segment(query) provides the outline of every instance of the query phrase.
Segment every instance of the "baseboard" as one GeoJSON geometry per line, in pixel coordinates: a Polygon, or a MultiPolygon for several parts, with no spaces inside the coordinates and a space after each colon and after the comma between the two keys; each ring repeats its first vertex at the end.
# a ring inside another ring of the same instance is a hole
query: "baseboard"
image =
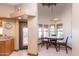
{"type": "Polygon", "coordinates": [[[15,49],[14,51],[19,51],[19,49],[15,49]]]}
{"type": "Polygon", "coordinates": [[[27,55],[34,56],[38,56],[38,54],[27,53],[27,55]]]}

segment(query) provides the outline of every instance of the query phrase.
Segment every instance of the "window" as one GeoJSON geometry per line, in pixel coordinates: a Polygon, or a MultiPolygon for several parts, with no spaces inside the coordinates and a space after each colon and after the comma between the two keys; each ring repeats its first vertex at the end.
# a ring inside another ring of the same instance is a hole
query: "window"
{"type": "Polygon", "coordinates": [[[48,25],[45,24],[43,30],[43,35],[44,37],[48,37],[49,36],[49,32],[48,25]]]}
{"type": "Polygon", "coordinates": [[[38,35],[39,33],[39,38],[44,37],[48,37],[49,36],[48,29],[46,28],[39,28],[39,29],[38,33],[39,31],[38,35]]]}
{"type": "Polygon", "coordinates": [[[44,28],[43,31],[44,37],[48,37],[49,35],[48,28],[44,28]]]}
{"type": "Polygon", "coordinates": [[[43,30],[42,32],[43,28],[42,30],[42,24],[39,24],[38,35],[38,36],[40,39],[43,35],[43,30]]]}
{"type": "Polygon", "coordinates": [[[44,25],[44,26],[41,24],[39,24],[38,35],[39,33],[39,38],[44,37],[48,37],[49,36],[48,29],[48,25],[44,25]]]}
{"type": "Polygon", "coordinates": [[[44,37],[53,37],[51,36],[55,35],[55,26],[53,25],[52,24],[49,28],[49,26],[45,24],[46,25],[40,25],[39,28],[38,33],[39,31],[39,38],[44,37]]]}
{"type": "Polygon", "coordinates": [[[23,44],[25,47],[27,43],[28,46],[28,28],[27,27],[23,27],[23,44]]]}
{"type": "Polygon", "coordinates": [[[48,25],[44,25],[40,26],[38,31],[39,33],[39,38],[44,37],[63,37],[63,29],[62,25],[58,24],[57,27],[57,32],[55,29],[55,25],[51,25],[50,28],[48,25]],[[42,27],[43,27],[43,28],[42,29],[42,27]]]}
{"type": "Polygon", "coordinates": [[[55,26],[53,25],[51,25],[49,31],[50,29],[50,36],[51,38],[54,34],[55,36],[55,26]]]}
{"type": "Polygon", "coordinates": [[[62,24],[58,24],[57,26],[57,30],[58,32],[57,37],[63,37],[63,28],[62,24]]]}
{"type": "Polygon", "coordinates": [[[39,38],[43,37],[42,36],[42,28],[40,26],[38,32],[39,30],[39,38]]]}

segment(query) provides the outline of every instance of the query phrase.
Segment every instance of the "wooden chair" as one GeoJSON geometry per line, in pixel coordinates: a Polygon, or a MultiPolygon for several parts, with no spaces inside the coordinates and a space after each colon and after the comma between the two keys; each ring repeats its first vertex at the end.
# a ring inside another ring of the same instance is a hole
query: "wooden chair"
{"type": "Polygon", "coordinates": [[[48,45],[49,43],[48,39],[41,39],[41,47],[45,45],[46,45],[46,49],[48,49],[48,45]]]}
{"type": "Polygon", "coordinates": [[[49,46],[54,45],[57,52],[58,52],[57,47],[57,40],[55,38],[54,40],[50,40],[49,45],[49,46]]]}
{"type": "Polygon", "coordinates": [[[45,39],[47,38],[41,38],[41,47],[45,45],[46,45],[46,49],[50,48],[48,47],[52,45],[50,44],[54,44],[56,49],[56,41],[50,41],[50,39],[49,38],[45,39]]]}
{"type": "Polygon", "coordinates": [[[60,51],[60,45],[65,46],[66,52],[67,54],[68,52],[68,51],[67,47],[68,49],[67,45],[68,39],[68,35],[65,42],[63,40],[61,41],[57,41],[57,45],[58,45],[60,51]]]}
{"type": "Polygon", "coordinates": [[[46,49],[47,49],[52,45],[54,45],[56,49],[57,53],[58,52],[57,47],[57,40],[46,39],[42,39],[41,48],[45,43],[46,45],[46,49]]]}

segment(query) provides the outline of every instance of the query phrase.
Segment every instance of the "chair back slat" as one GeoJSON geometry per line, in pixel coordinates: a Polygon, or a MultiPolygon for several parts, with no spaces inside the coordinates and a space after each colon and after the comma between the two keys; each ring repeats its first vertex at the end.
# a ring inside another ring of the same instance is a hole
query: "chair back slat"
{"type": "Polygon", "coordinates": [[[68,37],[67,35],[66,42],[67,44],[68,41],[68,37]]]}

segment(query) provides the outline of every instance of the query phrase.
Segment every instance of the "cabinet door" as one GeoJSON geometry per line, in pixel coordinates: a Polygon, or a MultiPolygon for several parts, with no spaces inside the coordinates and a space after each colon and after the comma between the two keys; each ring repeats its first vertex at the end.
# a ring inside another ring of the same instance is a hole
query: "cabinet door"
{"type": "Polygon", "coordinates": [[[5,54],[4,49],[4,45],[0,45],[0,56],[4,56],[4,52],[5,54]]]}
{"type": "Polygon", "coordinates": [[[11,48],[13,52],[14,50],[14,39],[12,39],[11,42],[11,48]]]}

